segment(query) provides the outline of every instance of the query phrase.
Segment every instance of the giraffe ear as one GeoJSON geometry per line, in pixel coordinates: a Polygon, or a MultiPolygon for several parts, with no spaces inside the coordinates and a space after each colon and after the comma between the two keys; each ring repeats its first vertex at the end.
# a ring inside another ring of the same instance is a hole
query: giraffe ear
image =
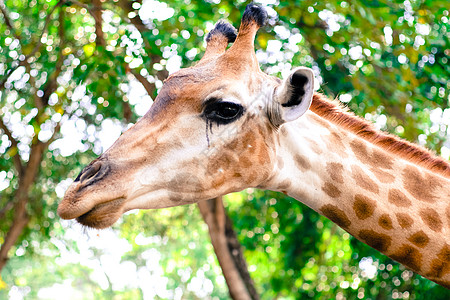
{"type": "Polygon", "coordinates": [[[276,118],[278,121],[276,125],[280,125],[283,123],[292,121],[298,118],[308,110],[311,104],[314,90],[314,73],[310,68],[300,67],[294,70],[283,82],[280,86],[277,87],[274,94],[274,99],[278,108],[276,114],[277,114],[276,118]]]}

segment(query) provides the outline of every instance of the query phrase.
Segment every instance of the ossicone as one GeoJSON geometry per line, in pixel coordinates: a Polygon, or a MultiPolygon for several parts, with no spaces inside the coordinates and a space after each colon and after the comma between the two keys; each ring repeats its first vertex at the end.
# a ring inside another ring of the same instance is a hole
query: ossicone
{"type": "Polygon", "coordinates": [[[206,38],[206,42],[208,43],[212,41],[214,39],[221,39],[225,38],[228,45],[228,43],[230,43],[234,42],[237,36],[237,32],[236,28],[229,23],[223,20],[219,20],[216,24],[214,28],[207,34],[206,38]]]}
{"type": "Polygon", "coordinates": [[[223,20],[219,20],[216,24],[214,28],[207,34],[206,39],[207,45],[205,53],[202,58],[200,62],[201,63],[209,59],[209,58],[216,57],[224,53],[229,43],[234,42],[237,36],[237,30],[230,24],[223,20]]]}
{"type": "Polygon", "coordinates": [[[254,40],[258,29],[266,23],[267,17],[267,13],[264,8],[252,3],[247,6],[243,14],[239,30],[239,32],[230,24],[222,20],[217,23],[213,29],[207,35],[206,39],[207,45],[205,53],[199,64],[204,63],[212,58],[217,57],[225,53],[225,60],[239,60],[245,65],[251,66],[255,68],[259,68],[254,51],[254,40]],[[226,49],[229,43],[233,43],[228,52],[226,49]]]}
{"type": "Polygon", "coordinates": [[[265,25],[267,20],[267,13],[265,9],[253,3],[247,5],[243,15],[241,23],[241,27],[253,24],[258,25],[256,26],[261,27],[265,25]]]}

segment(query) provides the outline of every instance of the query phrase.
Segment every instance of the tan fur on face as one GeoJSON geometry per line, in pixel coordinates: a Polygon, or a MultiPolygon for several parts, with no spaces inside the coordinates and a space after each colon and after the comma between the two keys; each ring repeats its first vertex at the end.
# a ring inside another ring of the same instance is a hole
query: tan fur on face
{"type": "Polygon", "coordinates": [[[123,212],[135,208],[159,208],[185,204],[207,199],[251,186],[258,186],[271,175],[271,166],[275,157],[273,152],[272,127],[261,120],[263,102],[251,103],[252,99],[260,97],[260,86],[264,83],[265,88],[278,84],[278,80],[273,80],[259,70],[255,64],[247,66],[238,61],[220,55],[210,58],[197,66],[179,71],[168,78],[149,112],[138,122],[123,134],[102,157],[106,164],[113,164],[120,175],[120,180],[111,173],[99,183],[82,193],[83,184],[77,183],[70,188],[60,206],[61,216],[69,218],[80,217],[80,222],[86,225],[102,228],[113,224],[123,212]],[[217,98],[242,104],[246,114],[228,126],[208,122],[203,115],[204,103],[213,93],[217,98]],[[101,186],[114,186],[117,181],[124,183],[112,189],[100,189],[101,186]],[[120,206],[113,201],[121,198],[120,206]]]}

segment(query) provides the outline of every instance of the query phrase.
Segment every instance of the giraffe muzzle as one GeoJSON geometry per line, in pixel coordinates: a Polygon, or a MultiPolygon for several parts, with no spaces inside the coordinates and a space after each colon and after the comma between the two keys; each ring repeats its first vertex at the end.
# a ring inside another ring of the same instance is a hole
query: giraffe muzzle
{"type": "Polygon", "coordinates": [[[83,169],[72,184],[68,189],[63,199],[58,207],[58,213],[61,218],[66,219],[76,219],[82,224],[90,227],[99,228],[103,228],[112,225],[122,213],[122,209],[126,196],[121,186],[115,185],[114,189],[106,188],[110,185],[111,177],[114,177],[114,171],[115,167],[106,158],[102,157],[99,159],[95,160],[83,169]]]}

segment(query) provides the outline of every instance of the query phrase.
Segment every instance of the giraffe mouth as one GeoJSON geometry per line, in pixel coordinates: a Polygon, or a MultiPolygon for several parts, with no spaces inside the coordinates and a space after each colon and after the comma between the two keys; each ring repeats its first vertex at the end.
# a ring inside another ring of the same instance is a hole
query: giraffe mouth
{"type": "Polygon", "coordinates": [[[93,228],[100,229],[106,228],[111,226],[119,219],[123,212],[123,208],[125,200],[125,198],[121,197],[119,198],[95,205],[92,209],[81,215],[76,218],[77,222],[85,226],[93,228]]]}

